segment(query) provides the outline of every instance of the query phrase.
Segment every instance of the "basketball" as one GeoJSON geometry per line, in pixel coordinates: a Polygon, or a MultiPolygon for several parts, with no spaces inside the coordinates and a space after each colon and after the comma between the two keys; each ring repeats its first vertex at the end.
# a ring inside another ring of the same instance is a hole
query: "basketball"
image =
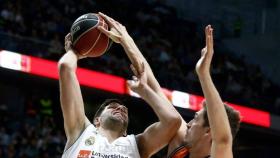
{"type": "Polygon", "coordinates": [[[104,19],[100,16],[97,14],[93,13],[89,13],[81,16],[75,20],[71,27],[70,33],[72,37],[72,43],[75,50],[80,54],[84,56],[91,57],[96,57],[100,56],[106,52],[109,48],[111,43],[111,40],[104,34],[100,32],[97,28],[99,26],[103,27],[108,30],[108,26],[104,19]]]}

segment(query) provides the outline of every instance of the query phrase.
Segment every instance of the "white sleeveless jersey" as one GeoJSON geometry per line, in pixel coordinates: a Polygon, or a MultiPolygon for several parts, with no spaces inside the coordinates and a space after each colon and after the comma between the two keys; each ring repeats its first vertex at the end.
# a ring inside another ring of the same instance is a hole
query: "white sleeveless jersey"
{"type": "Polygon", "coordinates": [[[140,155],[137,146],[136,140],[134,135],[129,135],[125,137],[120,137],[113,142],[111,143],[108,142],[107,138],[98,133],[95,127],[91,124],[85,129],[81,135],[72,146],[63,153],[62,158],[140,158],[140,155]]]}

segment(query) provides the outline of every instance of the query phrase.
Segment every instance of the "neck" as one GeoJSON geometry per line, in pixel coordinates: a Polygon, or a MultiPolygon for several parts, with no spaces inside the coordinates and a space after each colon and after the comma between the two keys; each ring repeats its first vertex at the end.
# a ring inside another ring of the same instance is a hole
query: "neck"
{"type": "Polygon", "coordinates": [[[122,132],[110,130],[109,129],[105,129],[101,127],[99,127],[98,130],[100,134],[104,136],[108,139],[109,143],[111,143],[118,138],[122,136],[123,136],[122,132]]]}
{"type": "Polygon", "coordinates": [[[191,152],[189,158],[209,158],[207,157],[211,158],[208,156],[211,154],[204,155],[204,156],[201,154],[197,155],[193,155],[191,152]]]}
{"type": "Polygon", "coordinates": [[[205,158],[210,155],[211,149],[212,148],[207,149],[203,149],[199,148],[201,149],[195,148],[191,148],[190,150],[190,154],[189,158],[205,158]]]}
{"type": "MultiPolygon", "coordinates": [[[[183,146],[185,146],[182,141],[182,138],[177,136],[176,136],[171,140],[173,141],[169,142],[168,147],[168,154],[166,155],[169,155],[179,148],[183,146]]],[[[188,149],[187,146],[186,148],[188,149]]]]}

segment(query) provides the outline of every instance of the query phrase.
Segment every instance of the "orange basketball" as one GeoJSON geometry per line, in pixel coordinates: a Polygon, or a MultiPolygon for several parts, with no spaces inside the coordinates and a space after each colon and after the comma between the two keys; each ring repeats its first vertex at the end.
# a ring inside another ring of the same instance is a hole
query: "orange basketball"
{"type": "Polygon", "coordinates": [[[111,40],[104,34],[100,32],[97,28],[99,26],[103,27],[108,30],[108,26],[104,19],[97,14],[92,13],[88,13],[81,16],[72,24],[70,34],[71,32],[72,39],[72,43],[74,48],[79,54],[90,57],[96,57],[100,56],[106,52],[109,48],[111,43],[111,40]]]}

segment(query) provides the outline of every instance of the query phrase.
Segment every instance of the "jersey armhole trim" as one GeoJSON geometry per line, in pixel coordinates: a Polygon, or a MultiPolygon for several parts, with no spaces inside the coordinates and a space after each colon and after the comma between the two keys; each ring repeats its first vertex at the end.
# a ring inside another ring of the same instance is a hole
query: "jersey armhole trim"
{"type": "Polygon", "coordinates": [[[80,132],[80,134],[74,142],[74,143],[70,145],[67,149],[64,150],[63,154],[67,152],[77,141],[82,135],[86,130],[86,129],[92,125],[94,124],[88,124],[84,130],[80,132]]]}
{"type": "Polygon", "coordinates": [[[140,158],[141,157],[140,154],[138,147],[138,144],[136,138],[137,140],[136,135],[132,134],[133,135],[129,135],[131,139],[129,140],[132,140],[134,144],[133,147],[134,145],[134,149],[137,154],[139,157],[140,158]]]}
{"type": "Polygon", "coordinates": [[[171,157],[175,156],[176,153],[184,148],[186,148],[186,146],[184,145],[182,145],[178,147],[174,150],[173,149],[173,153],[172,151],[171,154],[166,157],[168,158],[173,158],[171,157]]]}

